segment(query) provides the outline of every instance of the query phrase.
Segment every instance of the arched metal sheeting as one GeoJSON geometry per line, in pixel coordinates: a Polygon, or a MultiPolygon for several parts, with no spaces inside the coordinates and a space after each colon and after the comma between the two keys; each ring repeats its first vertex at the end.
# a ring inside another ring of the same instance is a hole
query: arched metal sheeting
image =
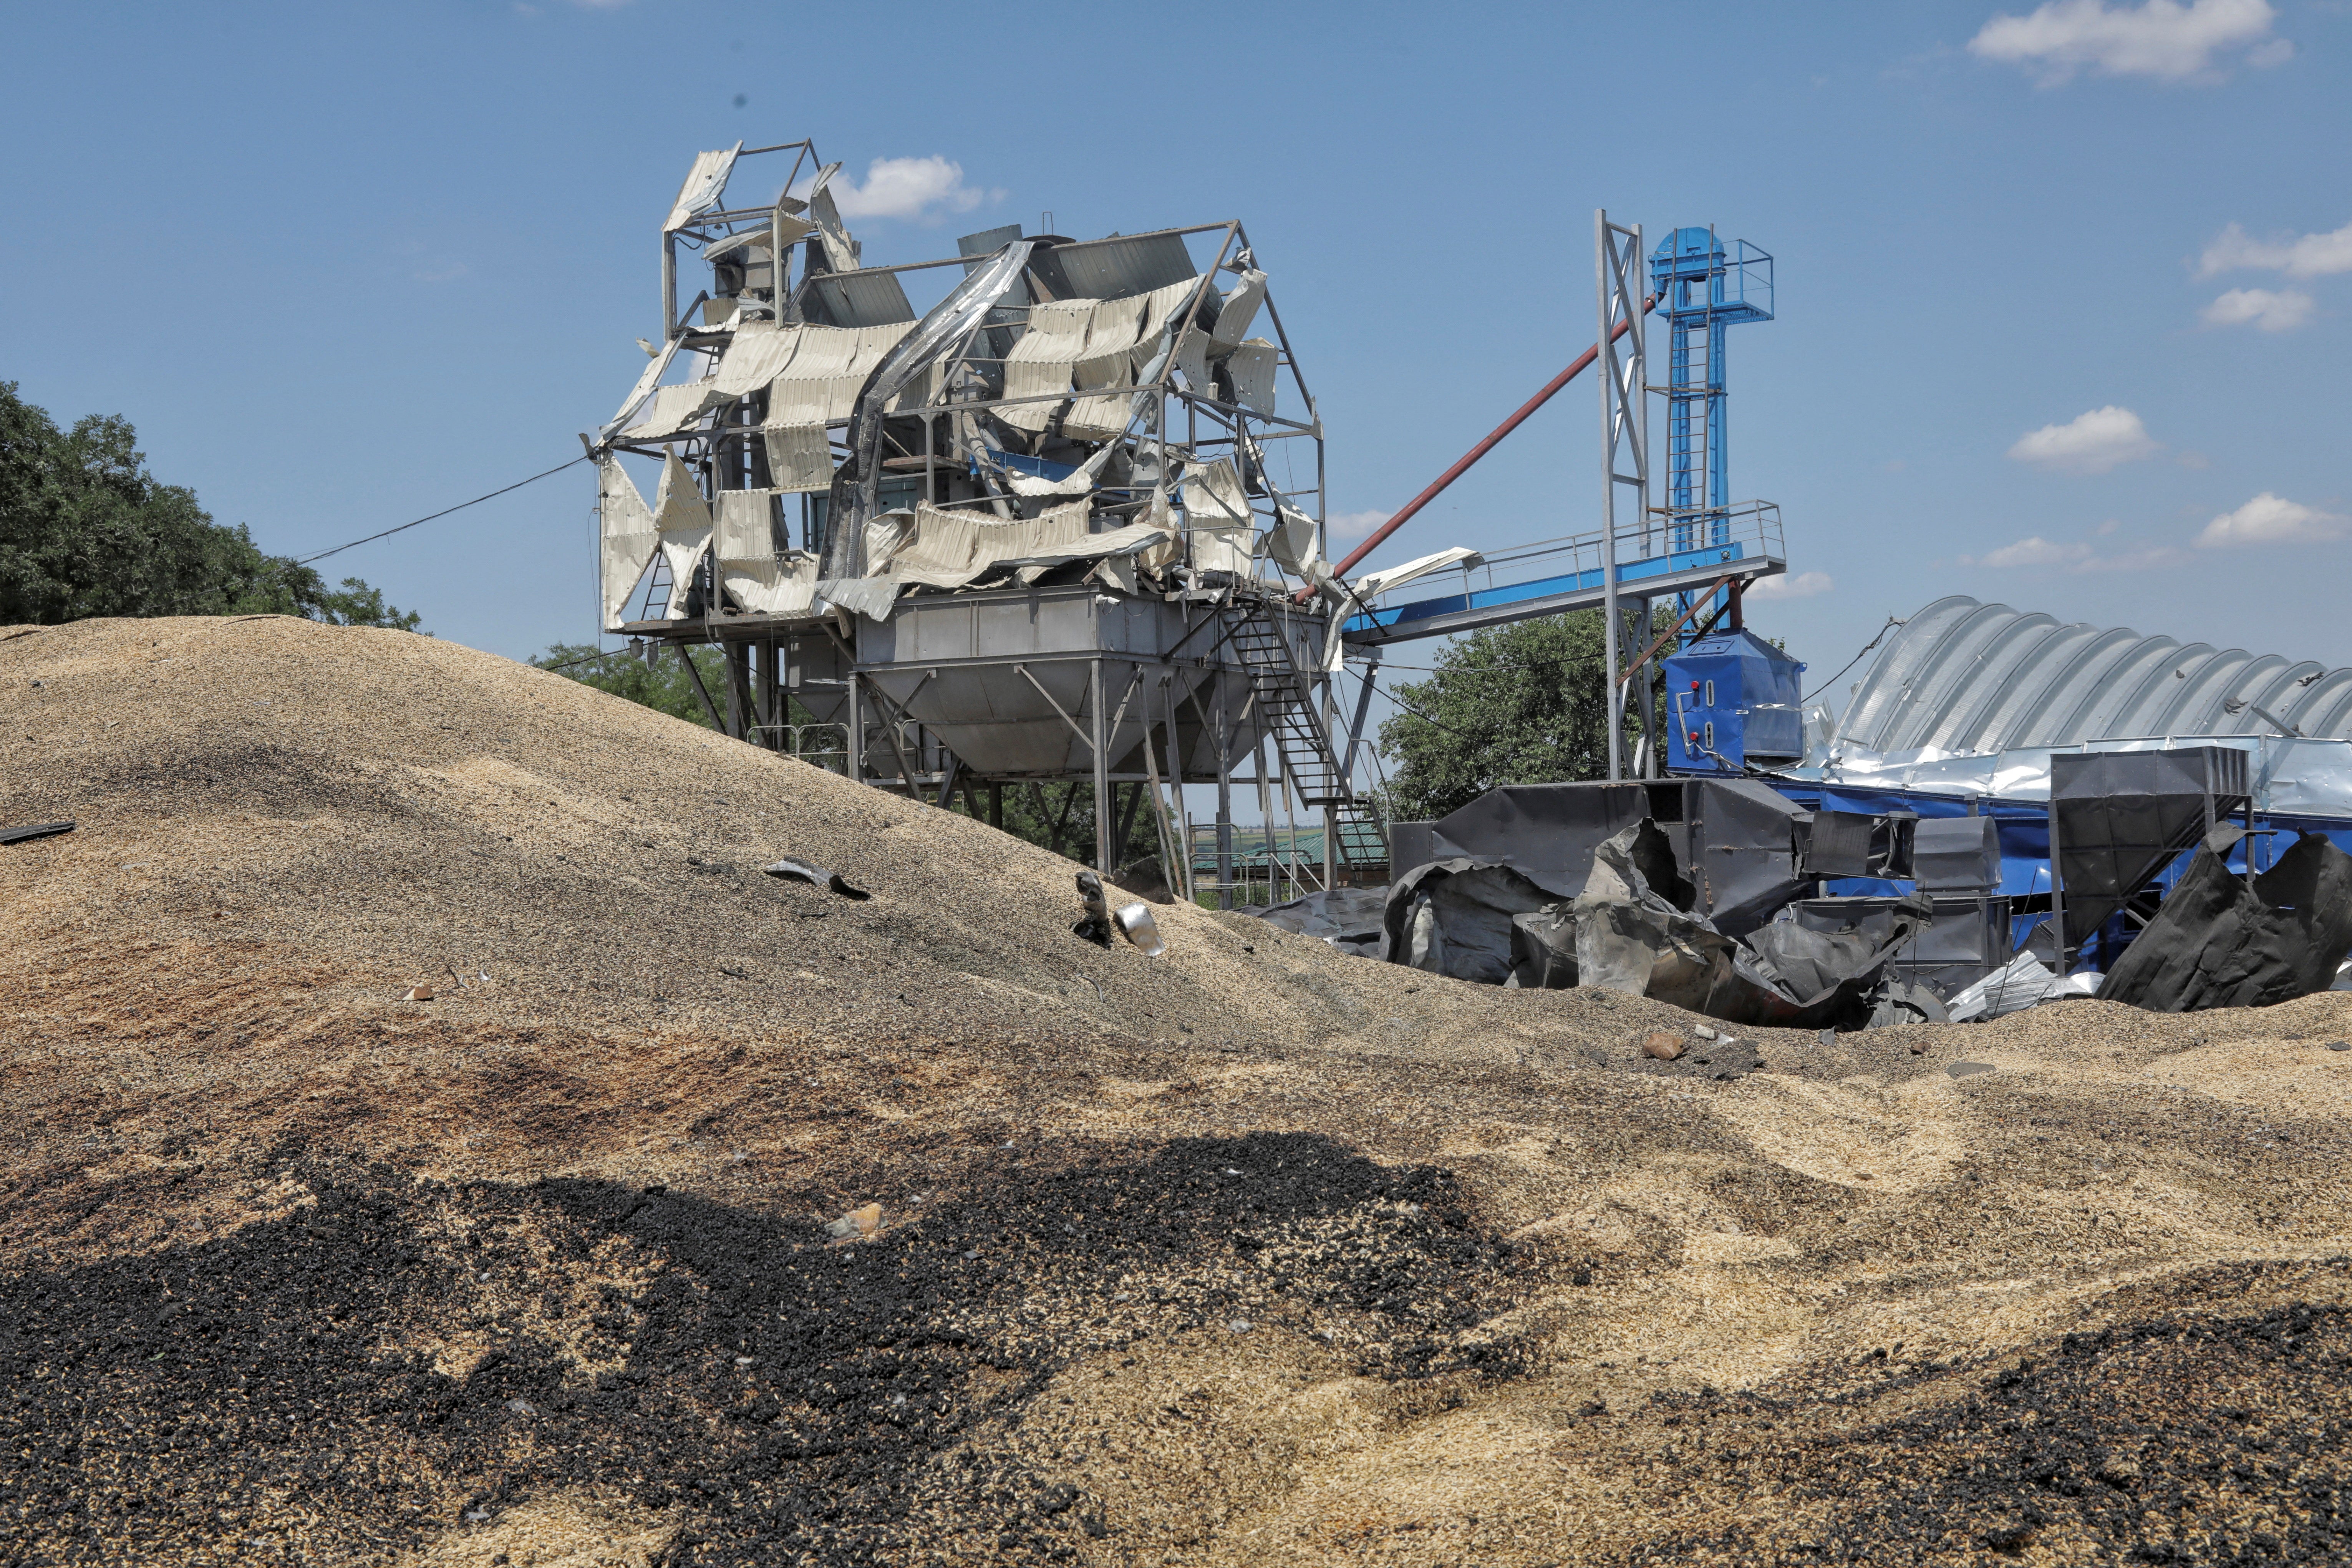
{"type": "Polygon", "coordinates": [[[1839,745],[1881,754],[1927,748],[1970,754],[2115,740],[2272,734],[2289,725],[2310,739],[2352,740],[2352,670],[2139,634],[2126,628],[2105,629],[1957,595],[1930,603],[1906,622],[1864,676],[1837,730],[1839,745]]]}

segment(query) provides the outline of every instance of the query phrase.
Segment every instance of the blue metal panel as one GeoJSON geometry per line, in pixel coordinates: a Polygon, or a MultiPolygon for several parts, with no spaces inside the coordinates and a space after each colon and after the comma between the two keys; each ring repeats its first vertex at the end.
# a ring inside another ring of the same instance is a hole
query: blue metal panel
{"type": "MultiPolygon", "coordinates": [[[[1349,619],[1344,631],[1350,636],[1380,628],[1399,628],[1415,622],[1472,611],[1502,607],[1534,600],[1583,593],[1600,595],[1606,581],[1602,570],[1594,569],[1480,591],[1453,595],[1382,608],[1349,619]]],[[[1743,545],[1735,542],[1719,547],[1692,550],[1618,564],[1618,582],[1622,586],[1685,573],[1697,572],[1743,559],[1743,545]]]]}
{"type": "Polygon", "coordinates": [[[1801,675],[1806,667],[1744,628],[1714,632],[1664,659],[1667,709],[1667,767],[1675,773],[1738,773],[1750,760],[1792,762],[1802,754],[1801,675]]]}
{"type": "MultiPolygon", "coordinates": [[[[1979,797],[1979,813],[1994,818],[2002,858],[2002,880],[1996,891],[2016,899],[2050,893],[2048,803],[1979,797]]],[[[1874,815],[1907,811],[1922,817],[1968,816],[1967,801],[1953,796],[1888,790],[1853,789],[1767,779],[1776,790],[1804,807],[1874,815]]],[[[2269,869],[2303,832],[2316,833],[2352,854],[2352,819],[2256,812],[2254,835],[2241,840],[2225,861],[2231,869],[2243,872],[2251,850],[2257,873],[2269,869]]],[[[1871,879],[1829,879],[1825,886],[1830,894],[1894,895],[1913,890],[1909,882],[1871,879]]],[[[2185,851],[2153,879],[2168,893],[2193,859],[2194,848],[2185,851]]],[[[2019,915],[2013,921],[2013,941],[2021,944],[2033,925],[2049,918],[2043,913],[2019,915]]],[[[2103,936],[2103,952],[2111,955],[2124,933],[2103,936]]]]}

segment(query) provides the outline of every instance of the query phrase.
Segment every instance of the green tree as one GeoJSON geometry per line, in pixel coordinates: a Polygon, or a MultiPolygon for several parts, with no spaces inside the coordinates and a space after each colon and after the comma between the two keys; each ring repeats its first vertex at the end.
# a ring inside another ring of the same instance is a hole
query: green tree
{"type": "MultiPolygon", "coordinates": [[[[1470,633],[1438,651],[1429,679],[1391,689],[1401,710],[1380,726],[1379,747],[1389,766],[1389,782],[1381,798],[1382,814],[1393,820],[1426,820],[1444,816],[1498,784],[1599,780],[1608,773],[1604,626],[1601,611],[1587,609],[1470,633]]],[[[1637,717],[1628,710],[1624,754],[1630,763],[1639,735],[1637,717]]],[[[1620,643],[1628,658],[1640,649],[1620,643]]]]}
{"type": "MultiPolygon", "coordinates": [[[[590,645],[555,644],[530,661],[534,666],[696,724],[710,727],[709,712],[676,658],[664,656],[648,665],[642,654],[625,651],[603,652],[590,645]]],[[[723,657],[716,647],[698,647],[688,650],[706,689],[715,700],[723,701],[726,675],[723,657]]],[[[805,721],[805,715],[795,713],[796,720],[805,721]]]]}
{"type": "MultiPolygon", "coordinates": [[[[1002,786],[1002,830],[1088,866],[1095,856],[1096,825],[1091,781],[1035,784],[1008,783],[1002,786]]],[[[1123,820],[1127,830],[1113,845],[1112,865],[1117,868],[1158,856],[1158,830],[1141,784],[1114,784],[1112,812],[1114,832],[1123,820]]],[[[984,821],[990,816],[989,785],[978,785],[971,792],[960,792],[956,805],[984,821]]]]}
{"type": "Polygon", "coordinates": [[[380,593],[355,577],[332,591],[312,568],[260,551],[245,527],[216,524],[186,487],[160,484],[149,470],[131,424],[118,416],[90,416],[62,432],[46,411],[19,398],[15,383],[0,383],[0,623],[55,624],[89,617],[279,613],[334,623],[416,629],[421,617],[385,605],[380,593]]]}

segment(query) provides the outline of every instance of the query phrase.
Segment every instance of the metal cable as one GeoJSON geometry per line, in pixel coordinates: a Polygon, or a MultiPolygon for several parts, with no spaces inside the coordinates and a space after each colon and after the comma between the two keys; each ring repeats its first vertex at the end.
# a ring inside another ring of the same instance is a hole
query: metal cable
{"type": "Polygon", "coordinates": [[[325,551],[298,558],[295,564],[307,564],[437,519],[531,484],[588,459],[587,454],[583,454],[551,468],[500,489],[425,516],[325,551]]]}
{"type": "Polygon", "coordinates": [[[1890,616],[1875,636],[1843,667],[1828,679],[1811,693],[1801,698],[1801,704],[1811,701],[1822,694],[1867,654],[1878,646],[1888,631],[1904,624],[1901,619],[1890,616]]]}

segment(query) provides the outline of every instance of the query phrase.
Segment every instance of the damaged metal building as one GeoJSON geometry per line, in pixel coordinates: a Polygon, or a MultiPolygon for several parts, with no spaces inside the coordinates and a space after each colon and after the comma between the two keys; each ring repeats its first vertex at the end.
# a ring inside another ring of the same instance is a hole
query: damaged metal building
{"type": "Polygon", "coordinates": [[[701,153],[662,225],[663,339],[616,414],[588,443],[599,462],[603,624],[649,652],[716,643],[726,654],[724,689],[703,696],[725,732],[943,804],[965,789],[979,816],[1001,816],[1003,789],[1073,778],[1093,785],[1098,868],[1108,872],[1118,785],[1129,814],[1148,801],[1176,890],[1187,892],[1182,783],[1214,784],[1223,825],[1238,770],[1321,828],[1327,883],[1344,846],[1368,862],[1383,851],[1333,738],[1339,640],[1322,559],[1323,438],[1313,398],[1244,226],[1230,220],[1083,241],[1008,226],[962,237],[953,256],[867,266],[828,188],[837,170],[807,142],[701,153]],[[730,206],[728,195],[758,176],[773,199],[730,206]]]}
{"type": "Polygon", "coordinates": [[[1654,960],[1658,978],[1632,987],[1739,1022],[1857,1022],[1993,1015],[2053,995],[2092,994],[2163,1010],[2268,1004],[2341,984],[2352,921],[2352,671],[1947,598],[1908,618],[1855,687],[1843,721],[1807,714],[1803,756],[1712,754],[1708,770],[1670,783],[1507,786],[1434,823],[1393,825],[1402,874],[1381,910],[1359,906],[1336,936],[1384,956],[1463,977],[1521,984],[1607,984],[1609,935],[1640,934],[1649,959],[1617,963],[1619,983],[1654,960]],[[1792,973],[1841,984],[1809,999],[1768,977],[1792,973]],[[1622,869],[1637,842],[1647,846],[1641,877],[1622,869]]]}
{"type": "MultiPolygon", "coordinates": [[[[1602,340],[1517,416],[1520,419],[1598,357],[1613,398],[1612,450],[1633,502],[1594,531],[1486,554],[1459,545],[1381,571],[1346,575],[1386,531],[1335,567],[1325,558],[1324,428],[1264,263],[1238,219],[1084,240],[1008,226],[963,237],[950,257],[870,266],[829,189],[838,169],[805,142],[699,154],[661,225],[662,337],[615,415],[584,442],[599,464],[601,625],[657,658],[675,651],[723,731],[945,805],[961,790],[977,816],[1001,821],[1003,791],[1067,780],[1091,786],[1098,871],[1147,803],[1172,894],[1232,896],[1235,779],[1253,790],[1266,845],[1286,826],[1290,885],[1328,889],[1389,861],[1388,839],[1353,782],[1382,648],[1582,606],[1608,608],[1612,689],[1646,719],[1660,652],[1693,628],[1739,640],[1739,590],[1784,566],[1777,507],[1728,501],[1722,473],[1722,327],[1769,316],[1770,258],[1688,228],[1646,256],[1639,230],[1595,221],[1615,268],[1601,299],[1602,340]],[[1668,496],[1650,503],[1643,321],[1662,307],[1675,326],[1668,496]],[[1214,786],[1211,875],[1195,874],[1183,785],[1214,786]],[[726,654],[720,690],[707,689],[684,650],[714,643],[726,654]],[[1661,631],[1649,625],[1652,604],[1679,595],[1685,614],[1661,631]],[[1619,595],[1637,656],[1619,665],[1619,595]],[[1297,863],[1302,817],[1321,864],[1297,863]],[[773,197],[733,201],[754,180],[773,197]]],[[[1633,771],[1658,773],[1669,738],[1647,735],[1633,771]]]]}

